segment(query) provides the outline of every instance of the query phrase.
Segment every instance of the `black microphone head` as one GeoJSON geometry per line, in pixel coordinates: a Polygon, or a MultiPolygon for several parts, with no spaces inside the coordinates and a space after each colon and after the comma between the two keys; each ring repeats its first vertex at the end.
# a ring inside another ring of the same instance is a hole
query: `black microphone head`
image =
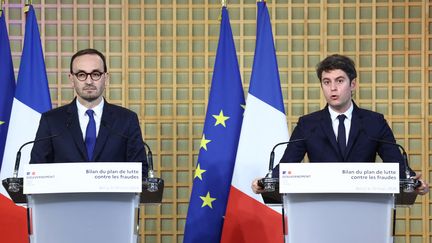
{"type": "Polygon", "coordinates": [[[269,173],[273,170],[274,162],[274,157],[275,155],[274,148],[271,152],[270,156],[269,167],[269,173]]]}
{"type": "Polygon", "coordinates": [[[147,158],[148,168],[149,172],[151,170],[152,172],[153,168],[153,160],[152,153],[149,147],[147,148],[149,148],[147,154],[147,158]]]}

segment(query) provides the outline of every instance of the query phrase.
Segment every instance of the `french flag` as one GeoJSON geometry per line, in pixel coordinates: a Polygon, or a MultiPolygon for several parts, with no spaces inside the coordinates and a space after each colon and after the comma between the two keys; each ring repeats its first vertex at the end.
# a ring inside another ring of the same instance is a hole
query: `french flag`
{"type": "MultiPolygon", "coordinates": [[[[10,115],[15,91],[15,79],[12,58],[7,30],[4,10],[0,8],[0,98],[0,158],[2,158],[10,119],[10,115]]],[[[27,218],[26,209],[15,205],[9,198],[1,194],[0,195],[0,242],[5,243],[28,243],[27,228],[27,218]]]]}
{"type": "MultiPolygon", "coordinates": [[[[26,19],[26,25],[23,49],[12,108],[10,121],[1,171],[1,179],[7,178],[13,175],[14,166],[16,154],[22,144],[26,142],[34,140],[39,123],[40,118],[42,113],[51,109],[51,102],[45,65],[38,25],[33,6],[29,4],[26,19]]],[[[23,177],[26,165],[30,159],[30,154],[32,146],[25,146],[22,152],[19,177],[23,177]]],[[[3,188],[3,194],[7,195],[3,188]]]]}
{"type": "MultiPolygon", "coordinates": [[[[225,219],[223,229],[221,242],[226,243],[236,242],[241,243],[264,243],[268,242],[275,243],[283,241],[282,216],[280,210],[271,208],[264,204],[262,197],[253,193],[250,185],[254,179],[265,176],[268,170],[269,156],[272,149],[275,144],[289,140],[288,130],[281,89],[272,31],[269,14],[265,2],[258,2],[256,45],[253,66],[240,137],[225,219]]],[[[275,152],[275,161],[279,161],[285,148],[281,146],[275,152]]]]}

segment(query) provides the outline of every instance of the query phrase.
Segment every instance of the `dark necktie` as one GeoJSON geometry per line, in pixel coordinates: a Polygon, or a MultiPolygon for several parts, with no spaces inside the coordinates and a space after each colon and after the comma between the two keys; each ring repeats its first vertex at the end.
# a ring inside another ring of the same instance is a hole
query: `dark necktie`
{"type": "Polygon", "coordinates": [[[93,151],[95,146],[96,140],[96,126],[94,118],[94,111],[92,110],[87,110],[86,113],[89,117],[89,120],[86,131],[85,142],[87,150],[88,160],[91,161],[93,156],[93,151]]]}
{"type": "Polygon", "coordinates": [[[343,155],[344,155],[346,146],[346,134],[345,130],[344,121],[346,117],[344,114],[342,114],[337,117],[339,119],[338,132],[338,136],[337,140],[340,150],[342,154],[343,155]]]}

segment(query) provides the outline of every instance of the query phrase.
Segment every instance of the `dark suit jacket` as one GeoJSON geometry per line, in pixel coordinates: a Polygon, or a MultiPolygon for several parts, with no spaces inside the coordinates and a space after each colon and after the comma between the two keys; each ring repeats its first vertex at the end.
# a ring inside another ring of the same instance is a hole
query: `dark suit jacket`
{"type": "MultiPolygon", "coordinates": [[[[375,141],[372,139],[395,142],[393,133],[382,114],[360,108],[353,102],[353,108],[351,126],[346,150],[344,154],[340,152],[333,129],[328,106],[319,111],[300,117],[297,125],[293,131],[290,140],[301,139],[305,139],[304,141],[292,143],[288,145],[280,162],[299,162],[303,160],[306,153],[310,162],[375,162],[377,154],[385,162],[398,162],[401,176],[405,175],[404,159],[398,147],[394,145],[375,141]]],[[[278,174],[278,168],[273,172],[278,174]]]]}
{"type": "MultiPolygon", "coordinates": [[[[62,162],[84,162],[88,161],[85,143],[83,139],[83,134],[80,127],[76,103],[76,98],[70,104],[51,110],[42,114],[38,130],[36,135],[36,139],[40,139],[52,136],[55,136],[35,143],[32,150],[30,163],[62,162]]],[[[99,130],[93,155],[92,161],[97,162],[143,162],[143,175],[147,175],[147,164],[145,147],[142,140],[142,136],[137,115],[133,112],[125,108],[110,104],[105,101],[99,130]]]]}

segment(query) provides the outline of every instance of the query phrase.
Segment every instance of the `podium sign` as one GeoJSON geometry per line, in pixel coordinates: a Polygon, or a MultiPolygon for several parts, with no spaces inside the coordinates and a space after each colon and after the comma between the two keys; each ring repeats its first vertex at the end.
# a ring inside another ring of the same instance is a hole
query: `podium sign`
{"type": "Polygon", "coordinates": [[[142,168],[141,163],[121,162],[112,163],[108,162],[87,163],[57,163],[35,164],[29,164],[26,168],[24,179],[24,194],[70,193],[75,193],[96,192],[100,193],[107,192],[113,193],[122,192],[133,192],[138,193],[142,191],[142,168]]]}
{"type": "Polygon", "coordinates": [[[32,164],[28,165],[24,178],[24,192],[27,196],[28,200],[30,243],[92,243],[96,242],[113,243],[136,243],[138,239],[138,227],[140,194],[142,190],[141,173],[141,163],[132,163],[120,162],[104,163],[99,162],[95,163],[64,163],[32,164]]]}
{"type": "Polygon", "coordinates": [[[393,239],[392,234],[392,216],[394,205],[394,193],[399,193],[399,164],[389,163],[280,163],[280,191],[283,195],[284,216],[288,225],[285,240],[290,243],[330,242],[335,243],[365,243],[391,243],[393,239]]]}
{"type": "Polygon", "coordinates": [[[393,193],[399,193],[400,186],[399,183],[399,165],[396,163],[280,163],[280,193],[393,193]]]}

